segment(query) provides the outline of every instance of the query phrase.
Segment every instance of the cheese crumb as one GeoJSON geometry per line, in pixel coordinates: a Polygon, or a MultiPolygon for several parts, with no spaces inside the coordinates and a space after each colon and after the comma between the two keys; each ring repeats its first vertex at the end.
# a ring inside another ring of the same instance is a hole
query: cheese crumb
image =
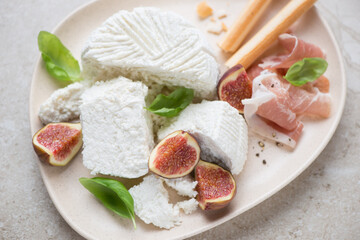
{"type": "Polygon", "coordinates": [[[197,186],[197,181],[193,181],[189,175],[180,178],[172,179],[164,179],[165,184],[177,191],[178,194],[182,196],[192,197],[196,197],[197,193],[196,189],[195,191],[196,184],[197,186]]]}
{"type": "MultiPolygon", "coordinates": [[[[169,203],[169,196],[167,191],[164,187],[161,179],[153,175],[149,175],[143,179],[143,182],[129,189],[129,191],[132,196],[134,200],[134,210],[137,216],[145,222],[145,223],[149,224],[151,223],[158,227],[162,228],[169,229],[176,226],[181,224],[179,213],[179,206],[169,203]]],[[[183,203],[179,205],[185,210],[189,212],[192,208],[186,205],[191,205],[191,203],[183,203]]]]}
{"type": "Polygon", "coordinates": [[[202,1],[204,2],[200,2],[197,6],[197,13],[199,17],[203,19],[208,17],[212,15],[213,13],[213,9],[205,2],[207,1],[202,1]]]}
{"type": "Polygon", "coordinates": [[[225,33],[226,31],[227,33],[228,29],[224,22],[221,22],[222,29],[225,33]]]}
{"type": "Polygon", "coordinates": [[[198,201],[194,198],[191,198],[191,199],[179,202],[175,205],[177,206],[184,211],[185,214],[190,214],[197,209],[198,205],[198,201]]]}
{"type": "Polygon", "coordinates": [[[218,14],[217,12],[217,17],[218,19],[222,19],[226,17],[227,17],[226,11],[224,10],[219,10],[218,14]]]}
{"type": "Polygon", "coordinates": [[[86,85],[78,82],[74,82],[76,83],[71,84],[64,88],[59,89],[52,93],[50,97],[43,103],[41,105],[39,111],[39,115],[38,113],[40,119],[43,124],[47,124],[53,122],[67,122],[79,118],[80,112],[79,107],[81,103],[80,97],[85,90],[88,89],[86,85]]]}
{"type": "Polygon", "coordinates": [[[221,33],[223,30],[222,24],[219,22],[209,22],[208,26],[207,27],[207,31],[210,33],[218,35],[221,34],[221,33]]]}

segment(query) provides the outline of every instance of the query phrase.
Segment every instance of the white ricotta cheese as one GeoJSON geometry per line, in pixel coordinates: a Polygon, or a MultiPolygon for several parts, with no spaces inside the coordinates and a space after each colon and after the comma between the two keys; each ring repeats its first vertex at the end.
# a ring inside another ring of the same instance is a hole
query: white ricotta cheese
{"type": "Polygon", "coordinates": [[[218,35],[223,31],[223,29],[222,25],[220,21],[216,21],[218,22],[209,22],[206,27],[207,32],[218,35]]]}
{"type": "Polygon", "coordinates": [[[222,163],[230,169],[233,174],[239,174],[242,170],[247,157],[248,141],[248,133],[247,126],[243,117],[239,114],[237,110],[224,101],[208,101],[204,100],[201,104],[191,104],[177,117],[173,119],[166,125],[159,130],[158,135],[158,139],[162,139],[171,133],[177,130],[183,130],[192,133],[199,143],[201,150],[201,159],[211,162],[222,163]]]}
{"type": "Polygon", "coordinates": [[[197,193],[196,189],[195,191],[196,184],[197,186],[197,181],[193,181],[189,175],[179,178],[171,179],[163,179],[166,184],[167,185],[177,191],[178,194],[182,196],[192,197],[196,197],[197,193]]]}
{"type": "Polygon", "coordinates": [[[41,104],[38,116],[43,124],[47,124],[53,122],[68,122],[75,119],[79,118],[80,112],[79,107],[81,103],[80,98],[83,92],[87,89],[87,85],[77,82],[69,85],[64,88],[59,89],[52,93],[52,95],[42,104],[41,104]]]}
{"type": "Polygon", "coordinates": [[[183,210],[185,214],[190,214],[196,210],[198,206],[198,201],[194,198],[190,198],[192,199],[182,201],[177,203],[176,206],[183,210]]]}
{"type": "Polygon", "coordinates": [[[110,79],[121,75],[134,80],[140,80],[150,86],[153,82],[170,87],[181,86],[195,89],[195,96],[209,99],[215,97],[215,90],[219,74],[218,65],[203,34],[182,17],[172,12],[163,12],[158,9],[146,7],[148,8],[136,8],[131,12],[123,10],[117,13],[105,21],[101,27],[94,31],[88,40],[82,53],[82,62],[85,75],[96,80],[110,79]]]}
{"type": "Polygon", "coordinates": [[[145,105],[145,97],[147,93],[147,87],[140,82],[134,82],[121,76],[120,78],[104,82],[97,82],[82,94],[82,105],[80,106],[84,145],[83,154],[83,164],[95,174],[99,173],[107,175],[130,178],[136,178],[146,174],[148,171],[148,159],[153,146],[152,122],[148,112],[144,109],[145,105]]]}
{"type": "MultiPolygon", "coordinates": [[[[179,212],[179,207],[170,203],[169,202],[169,196],[167,191],[164,187],[161,179],[154,175],[150,175],[145,177],[141,183],[129,189],[129,191],[132,196],[134,200],[134,210],[136,215],[146,223],[149,224],[151,223],[158,227],[163,228],[169,229],[176,226],[181,224],[179,212]]],[[[182,207],[190,211],[191,207],[183,203],[182,207]]]]}

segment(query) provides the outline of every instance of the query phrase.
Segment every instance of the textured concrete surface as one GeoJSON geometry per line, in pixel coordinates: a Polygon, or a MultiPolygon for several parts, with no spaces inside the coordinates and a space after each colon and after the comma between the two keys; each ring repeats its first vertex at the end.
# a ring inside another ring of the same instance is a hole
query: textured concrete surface
{"type": "MultiPolygon", "coordinates": [[[[330,25],[341,48],[345,61],[348,84],[348,95],[343,117],[338,128],[329,144],[315,162],[294,181],[278,193],[261,204],[236,218],[213,229],[196,236],[190,239],[321,239],[360,239],[360,106],[360,42],[359,19],[360,2],[356,0],[337,1],[333,0],[319,0],[318,5],[321,13],[330,25]]],[[[38,51],[36,47],[36,38],[39,31],[45,29],[50,30],[75,8],[87,2],[86,0],[63,0],[59,1],[31,0],[26,1],[14,0],[1,0],[0,5],[0,60],[1,78],[0,91],[1,95],[0,118],[0,239],[83,239],[69,227],[59,214],[50,199],[43,183],[37,166],[36,157],[32,149],[28,113],[28,102],[31,77],[38,51]]]]}

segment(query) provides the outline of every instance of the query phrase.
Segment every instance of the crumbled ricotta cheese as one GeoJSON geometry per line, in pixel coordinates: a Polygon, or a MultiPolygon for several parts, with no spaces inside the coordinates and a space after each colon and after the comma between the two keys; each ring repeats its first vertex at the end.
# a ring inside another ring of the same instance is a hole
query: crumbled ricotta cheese
{"type": "Polygon", "coordinates": [[[83,129],[83,140],[84,144],[83,155],[83,164],[92,171],[92,174],[100,173],[103,174],[129,178],[136,178],[146,174],[148,171],[148,159],[153,146],[152,122],[148,111],[144,110],[145,104],[145,97],[147,93],[147,87],[140,82],[134,82],[121,76],[120,78],[104,82],[97,82],[90,88],[85,91],[82,96],[82,105],[80,106],[81,116],[81,121],[83,129]]]}
{"type": "Polygon", "coordinates": [[[225,23],[223,22],[221,22],[222,30],[225,32],[229,31],[228,30],[228,29],[225,23]]]}
{"type": "Polygon", "coordinates": [[[145,8],[136,8],[131,12],[122,10],[105,21],[102,26],[93,32],[87,42],[82,54],[83,73],[86,77],[96,80],[104,80],[113,78],[121,75],[131,79],[143,81],[148,86],[154,83],[172,88],[182,86],[194,89],[196,97],[212,99],[215,95],[215,91],[219,74],[218,65],[205,37],[201,32],[182,17],[172,12],[163,12],[158,9],[149,7],[145,8]]]}
{"type": "MultiPolygon", "coordinates": [[[[176,226],[181,224],[179,212],[179,207],[170,203],[169,202],[169,196],[167,191],[164,187],[161,179],[154,175],[150,175],[145,177],[141,183],[129,189],[129,191],[132,196],[134,200],[134,206],[135,214],[146,223],[149,224],[151,223],[158,227],[163,228],[169,229],[176,226]]],[[[184,203],[179,205],[185,210],[188,211],[192,210],[191,203],[184,203]]]]}
{"type": "Polygon", "coordinates": [[[190,214],[196,210],[197,208],[199,203],[198,202],[195,198],[190,198],[192,199],[182,201],[177,203],[176,206],[177,206],[184,211],[185,214],[190,214]]]}
{"type": "Polygon", "coordinates": [[[193,181],[189,175],[179,178],[171,179],[164,179],[164,182],[170,187],[177,191],[178,194],[182,196],[192,197],[196,197],[197,193],[197,191],[195,191],[195,188],[197,184],[197,181],[193,181]]]}
{"type": "Polygon", "coordinates": [[[214,34],[219,35],[223,30],[223,28],[221,22],[217,21],[218,22],[209,22],[206,28],[208,32],[214,34]]]}
{"type": "Polygon", "coordinates": [[[216,16],[217,14],[217,18],[220,19],[222,19],[228,16],[227,15],[226,11],[223,9],[219,10],[218,9],[216,16]]]}
{"type": "Polygon", "coordinates": [[[47,124],[53,122],[68,122],[75,119],[79,118],[80,112],[79,107],[81,103],[80,98],[81,94],[87,89],[87,85],[79,82],[74,83],[69,85],[64,88],[59,89],[52,93],[52,95],[40,106],[39,115],[38,113],[40,119],[43,124],[47,124]]]}
{"type": "Polygon", "coordinates": [[[247,157],[248,143],[248,133],[247,126],[243,118],[236,109],[226,102],[222,101],[204,101],[199,104],[190,104],[186,109],[182,111],[180,115],[172,120],[159,130],[158,135],[158,139],[162,139],[171,133],[177,130],[183,130],[192,133],[199,143],[201,150],[201,159],[222,164],[229,168],[233,174],[239,174],[242,170],[247,157]]]}

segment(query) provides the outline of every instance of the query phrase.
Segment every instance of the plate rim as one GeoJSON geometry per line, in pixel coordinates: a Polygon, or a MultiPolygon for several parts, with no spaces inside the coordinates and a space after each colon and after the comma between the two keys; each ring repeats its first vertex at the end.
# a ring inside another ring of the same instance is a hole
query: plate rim
{"type": "MultiPolygon", "coordinates": [[[[332,127],[325,136],[326,141],[323,142],[305,163],[302,167],[293,172],[288,178],[252,203],[246,206],[239,212],[235,211],[230,213],[225,216],[191,232],[185,234],[180,237],[178,236],[171,239],[181,239],[190,237],[206,231],[222,224],[240,215],[258,205],[273,196],[294,180],[310,166],[314,162],[331,140],[338,126],[343,115],[346,100],[347,88],[347,82],[343,56],[342,56],[339,45],[330,26],[319,11],[320,8],[315,4],[310,10],[315,11],[321,22],[324,26],[334,44],[336,54],[339,61],[343,88],[340,94],[341,97],[338,112],[334,120],[332,127]]],[[[36,162],[40,170],[41,176],[50,198],[58,212],[71,228],[77,232],[78,234],[87,239],[94,239],[93,236],[82,228],[78,226],[68,218],[66,214],[60,210],[58,203],[49,185],[47,178],[45,178],[45,169],[42,162],[38,161],[36,162]]],[[[31,135],[38,130],[33,129],[32,119],[34,118],[33,113],[33,105],[30,104],[32,101],[35,81],[34,81],[37,71],[42,63],[41,58],[41,54],[38,54],[31,79],[30,91],[29,98],[29,119],[31,135]]],[[[51,31],[53,33],[57,32],[65,22],[75,14],[92,5],[102,1],[100,0],[92,0],[77,7],[64,17],[51,31]]]]}

